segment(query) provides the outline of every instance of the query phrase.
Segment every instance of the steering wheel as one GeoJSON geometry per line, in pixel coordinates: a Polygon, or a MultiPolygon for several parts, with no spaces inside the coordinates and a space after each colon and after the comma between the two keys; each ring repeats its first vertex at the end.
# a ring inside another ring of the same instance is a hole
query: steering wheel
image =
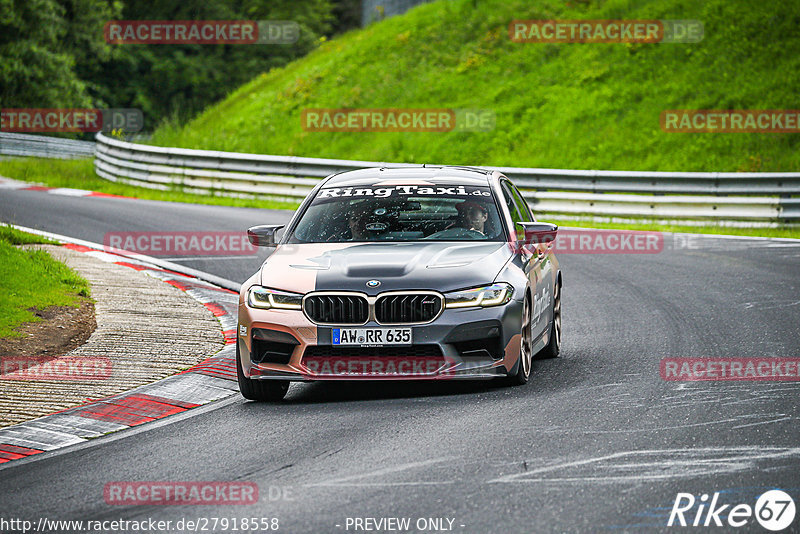
{"type": "Polygon", "coordinates": [[[437,239],[462,238],[487,239],[487,236],[479,231],[472,229],[467,229],[460,227],[453,227],[434,233],[424,239],[437,239]]]}

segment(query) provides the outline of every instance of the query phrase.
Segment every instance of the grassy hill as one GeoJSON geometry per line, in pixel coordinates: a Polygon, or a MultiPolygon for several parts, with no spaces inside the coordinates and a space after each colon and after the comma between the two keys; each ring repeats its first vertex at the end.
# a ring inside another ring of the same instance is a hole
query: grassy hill
{"type": "Polygon", "coordinates": [[[261,74],[185,126],[166,125],[155,133],[153,142],[164,145],[246,152],[386,161],[594,169],[728,171],[800,171],[800,134],[708,133],[664,133],[658,124],[662,109],[800,109],[800,3],[794,0],[535,0],[441,0],[322,44],[315,52],[285,67],[261,74]],[[302,109],[339,107],[478,108],[494,110],[497,120],[495,131],[479,133],[379,133],[307,132],[300,127],[302,109]],[[696,44],[543,44],[510,42],[507,26],[512,19],[699,19],[705,24],[705,39],[696,44]]]}

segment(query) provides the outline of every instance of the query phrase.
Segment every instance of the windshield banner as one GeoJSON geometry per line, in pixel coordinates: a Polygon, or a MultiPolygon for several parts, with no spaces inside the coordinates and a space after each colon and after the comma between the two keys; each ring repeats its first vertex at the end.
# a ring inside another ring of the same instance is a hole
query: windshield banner
{"type": "Polygon", "coordinates": [[[457,196],[490,197],[491,193],[488,188],[457,186],[429,186],[407,185],[399,185],[390,187],[361,187],[329,188],[319,189],[316,199],[354,197],[375,197],[384,198],[394,196],[409,196],[413,195],[424,196],[457,196]]]}

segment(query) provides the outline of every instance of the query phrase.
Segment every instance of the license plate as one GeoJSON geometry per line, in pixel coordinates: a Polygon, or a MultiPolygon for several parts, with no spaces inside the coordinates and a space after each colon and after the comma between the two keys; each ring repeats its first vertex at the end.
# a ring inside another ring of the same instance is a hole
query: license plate
{"type": "Polygon", "coordinates": [[[332,345],[412,345],[412,328],[362,328],[344,329],[334,328],[332,331],[332,345]]]}

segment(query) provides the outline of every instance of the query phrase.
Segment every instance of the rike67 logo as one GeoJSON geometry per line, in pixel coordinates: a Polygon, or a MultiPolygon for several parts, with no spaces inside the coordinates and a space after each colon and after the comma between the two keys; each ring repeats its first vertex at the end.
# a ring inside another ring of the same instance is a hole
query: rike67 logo
{"type": "Polygon", "coordinates": [[[780,531],[789,527],[794,521],[796,510],[792,497],[782,490],[769,490],[758,497],[754,507],[747,504],[720,504],[720,492],[715,492],[709,503],[709,495],[703,494],[697,499],[694,495],[687,493],[678,493],[674,502],[668,521],[667,526],[692,526],[697,527],[722,526],[738,528],[752,523],[752,517],[764,528],[771,531],[780,531]]]}

